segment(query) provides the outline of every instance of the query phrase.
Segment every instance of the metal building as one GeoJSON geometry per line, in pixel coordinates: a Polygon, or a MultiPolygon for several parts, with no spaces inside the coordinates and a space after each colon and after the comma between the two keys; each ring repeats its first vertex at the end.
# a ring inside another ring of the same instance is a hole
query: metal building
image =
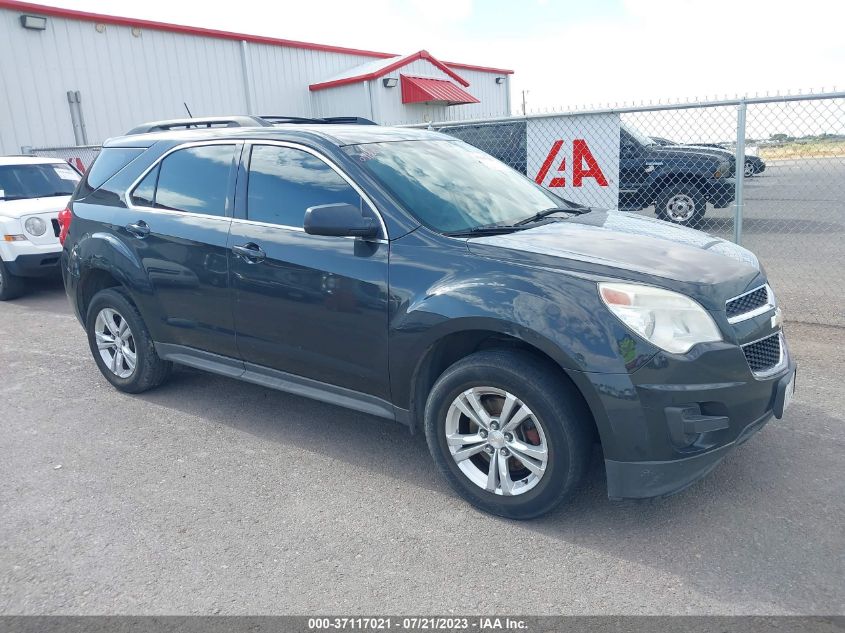
{"type": "Polygon", "coordinates": [[[122,133],[140,122],[186,116],[186,104],[194,116],[241,114],[308,116],[354,115],[369,118],[385,125],[508,114],[510,110],[510,70],[439,61],[425,50],[403,56],[89,13],[9,0],[0,0],[0,121],[0,153],[18,153],[25,147],[36,147],[93,144],[122,133]]]}

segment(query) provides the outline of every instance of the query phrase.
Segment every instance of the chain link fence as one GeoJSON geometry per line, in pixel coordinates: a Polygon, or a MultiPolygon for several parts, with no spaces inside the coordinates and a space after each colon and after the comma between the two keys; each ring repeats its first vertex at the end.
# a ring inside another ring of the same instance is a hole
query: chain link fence
{"type": "Polygon", "coordinates": [[[24,147],[22,149],[24,154],[63,159],[83,173],[89,168],[100,151],[101,147],[98,145],[85,145],[81,146],[49,147],[42,148],[24,147]]]}
{"type": "MultiPolygon", "coordinates": [[[[696,228],[739,243],[755,252],[765,267],[789,320],[845,326],[845,308],[828,291],[845,271],[845,93],[743,99],[550,113],[458,122],[427,123],[427,127],[461,139],[490,154],[567,199],[591,206],[614,208],[696,228]]],[[[24,148],[25,153],[63,158],[84,172],[99,152],[99,146],[24,148]]]]}
{"type": "Polygon", "coordinates": [[[461,139],[489,153],[563,197],[590,206],[613,208],[699,229],[736,242],[754,251],[763,264],[789,320],[845,326],[845,307],[830,295],[829,288],[845,274],[845,248],[841,246],[845,232],[845,93],[731,100],[539,114],[473,121],[432,123],[426,127],[461,139]]]}

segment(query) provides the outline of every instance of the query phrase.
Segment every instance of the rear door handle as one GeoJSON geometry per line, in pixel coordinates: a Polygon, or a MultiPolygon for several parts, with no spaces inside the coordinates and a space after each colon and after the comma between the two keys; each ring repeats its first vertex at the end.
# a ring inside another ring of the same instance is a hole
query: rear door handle
{"type": "Polygon", "coordinates": [[[139,222],[129,224],[125,227],[127,231],[135,237],[142,239],[150,234],[150,229],[146,222],[142,220],[137,221],[139,222]]]}
{"type": "Polygon", "coordinates": [[[249,263],[258,263],[262,261],[266,258],[266,254],[256,243],[249,243],[242,245],[237,245],[232,247],[232,251],[249,263]]]}

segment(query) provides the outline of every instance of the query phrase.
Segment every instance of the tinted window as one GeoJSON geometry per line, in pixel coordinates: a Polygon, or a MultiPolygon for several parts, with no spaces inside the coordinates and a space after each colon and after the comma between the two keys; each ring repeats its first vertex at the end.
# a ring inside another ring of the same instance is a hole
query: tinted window
{"type": "Polygon", "coordinates": [[[131,195],[131,199],[132,203],[138,206],[153,207],[154,203],[155,189],[159,171],[159,166],[157,166],[149,172],[133,191],[131,195]]]}
{"type": "Polygon", "coordinates": [[[347,203],[360,207],[361,199],[355,190],[336,172],[320,159],[306,152],[292,148],[273,146],[253,146],[249,171],[247,212],[248,219],[287,226],[302,227],[306,209],[312,206],[335,203],[347,203]]]}
{"type": "Polygon", "coordinates": [[[524,174],[527,172],[527,124],[523,122],[489,124],[443,128],[439,130],[485,151],[499,160],[524,174]]]}
{"type": "Polygon", "coordinates": [[[25,164],[0,166],[0,199],[10,200],[56,196],[64,196],[72,194],[81,177],[72,167],[65,163],[44,163],[42,164],[25,164]]]}
{"type": "Polygon", "coordinates": [[[226,206],[229,178],[234,152],[234,145],[211,145],[183,149],[173,152],[162,161],[155,195],[155,207],[167,209],[222,216],[226,214],[226,206]]]}
{"type": "Polygon", "coordinates": [[[443,232],[462,231],[472,227],[496,224],[509,224],[526,219],[541,211],[567,203],[513,169],[478,149],[460,141],[433,140],[429,141],[400,141],[349,146],[343,149],[361,164],[363,168],[384,185],[405,208],[426,225],[443,232]]]}
{"type": "Polygon", "coordinates": [[[92,189],[97,189],[124,167],[145,151],[141,148],[104,148],[100,152],[87,174],[87,184],[92,189]]]}

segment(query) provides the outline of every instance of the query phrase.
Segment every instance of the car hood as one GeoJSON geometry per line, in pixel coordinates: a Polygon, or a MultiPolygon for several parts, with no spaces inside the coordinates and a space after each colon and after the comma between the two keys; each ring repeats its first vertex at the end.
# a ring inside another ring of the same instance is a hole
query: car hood
{"type": "Polygon", "coordinates": [[[754,253],[728,241],[696,230],[675,226],[666,222],[617,211],[595,210],[587,214],[569,219],[552,222],[514,233],[468,239],[468,249],[478,255],[515,261],[525,264],[659,285],[683,292],[715,307],[723,309],[725,299],[740,294],[763,276],[760,265],[754,253]]]}
{"type": "Polygon", "coordinates": [[[10,218],[21,218],[25,216],[34,215],[44,213],[57,213],[66,208],[70,199],[70,195],[65,196],[56,196],[16,200],[0,200],[0,216],[10,218]]]}

